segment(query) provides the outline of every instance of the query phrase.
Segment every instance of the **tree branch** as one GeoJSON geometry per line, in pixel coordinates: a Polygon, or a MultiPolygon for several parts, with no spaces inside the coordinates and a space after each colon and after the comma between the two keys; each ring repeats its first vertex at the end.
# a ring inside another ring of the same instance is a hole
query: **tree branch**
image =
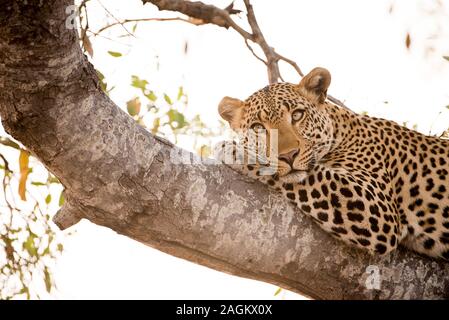
{"type": "Polygon", "coordinates": [[[228,11],[212,5],[208,5],[198,1],[170,0],[142,0],[143,4],[149,2],[157,6],[159,10],[167,10],[179,12],[196,19],[200,19],[204,21],[204,23],[210,23],[228,29],[230,27],[247,39],[252,39],[252,35],[236,24],[232,19],[228,11]]]}
{"type": "Polygon", "coordinates": [[[94,69],[80,49],[75,31],[65,28],[65,7],[71,3],[67,0],[32,2],[16,1],[13,6],[8,6],[11,0],[0,1],[0,60],[0,114],[5,130],[20,141],[54,173],[65,187],[66,204],[54,220],[64,229],[82,217],[167,253],[225,272],[272,283],[313,298],[330,299],[396,299],[449,298],[449,264],[432,260],[401,249],[386,258],[373,257],[337,242],[290,205],[279,194],[270,191],[264,186],[239,175],[227,167],[201,164],[183,165],[178,163],[181,150],[164,140],[153,136],[122,111],[102,92],[94,69]],[[380,272],[380,290],[365,284],[370,281],[367,266],[380,272]]]}
{"type": "Polygon", "coordinates": [[[267,62],[257,55],[249,43],[250,42],[246,39],[244,40],[247,47],[256,59],[257,59],[266,65],[267,65],[267,62]]]}
{"type": "Polygon", "coordinates": [[[204,24],[200,20],[190,19],[186,19],[179,17],[175,17],[173,18],[142,18],[130,19],[126,19],[109,24],[104,26],[97,31],[96,32],[92,32],[92,34],[96,36],[108,29],[115,26],[120,25],[122,26],[128,23],[137,22],[163,22],[180,21],[188,23],[195,25],[199,25],[204,24]]]}
{"type": "Polygon", "coordinates": [[[264,37],[261,31],[259,26],[252,6],[248,0],[244,0],[244,3],[247,10],[247,19],[252,31],[253,41],[259,45],[263,51],[266,57],[267,66],[268,70],[269,82],[270,84],[279,82],[280,77],[280,73],[278,63],[278,57],[275,53],[274,49],[269,46],[264,37]]]}
{"type": "MultiPolygon", "coordinates": [[[[143,3],[151,3],[157,6],[159,10],[168,10],[182,13],[193,18],[202,20],[206,23],[210,23],[227,29],[231,28],[238,32],[243,38],[247,47],[250,51],[257,59],[265,64],[267,68],[269,84],[276,83],[280,80],[283,81],[279,68],[278,61],[283,61],[292,66],[300,77],[304,76],[302,71],[294,61],[283,56],[277,53],[273,47],[268,44],[259,26],[252,6],[249,0],[243,0],[247,11],[247,19],[251,29],[252,33],[246,31],[235,23],[226,9],[221,9],[212,5],[207,5],[199,1],[194,2],[183,0],[142,0],[143,3]],[[249,40],[257,44],[261,49],[265,56],[265,60],[256,55],[254,51],[248,42],[249,40]]],[[[328,94],[328,99],[334,103],[346,109],[350,110],[344,103],[328,94]]]]}

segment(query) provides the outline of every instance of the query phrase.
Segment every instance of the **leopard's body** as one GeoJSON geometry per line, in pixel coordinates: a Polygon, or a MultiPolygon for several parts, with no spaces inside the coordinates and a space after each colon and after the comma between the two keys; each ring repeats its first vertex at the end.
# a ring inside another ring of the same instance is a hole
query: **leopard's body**
{"type": "Polygon", "coordinates": [[[288,200],[296,204],[303,212],[311,217],[326,231],[345,242],[368,250],[373,253],[386,254],[401,244],[426,255],[449,260],[449,141],[429,136],[410,130],[391,121],[358,114],[326,101],[325,96],[331,78],[326,69],[317,68],[304,78],[299,85],[284,83],[271,85],[255,93],[244,101],[225,97],[220,106],[220,113],[231,125],[234,130],[248,130],[255,124],[269,135],[270,129],[277,129],[279,156],[276,175],[267,176],[260,173],[261,165],[234,165],[233,167],[242,173],[262,181],[282,192],[288,200]]]}

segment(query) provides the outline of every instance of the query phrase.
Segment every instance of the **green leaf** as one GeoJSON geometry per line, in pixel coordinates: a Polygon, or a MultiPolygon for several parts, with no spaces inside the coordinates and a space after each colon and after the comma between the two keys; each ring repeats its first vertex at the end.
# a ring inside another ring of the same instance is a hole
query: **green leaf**
{"type": "Polygon", "coordinates": [[[50,254],[50,248],[48,247],[46,247],[42,253],[41,256],[51,255],[50,254]]]}
{"type": "Polygon", "coordinates": [[[57,250],[60,252],[64,251],[63,250],[63,244],[59,243],[57,245],[57,250]]]}
{"type": "Polygon", "coordinates": [[[151,101],[155,102],[157,99],[157,97],[153,91],[151,91],[147,94],[145,94],[145,98],[146,97],[151,101]]]}
{"type": "Polygon", "coordinates": [[[141,103],[139,97],[135,97],[127,102],[127,109],[128,113],[132,116],[138,115],[140,112],[141,107],[141,103]]]}
{"type": "Polygon", "coordinates": [[[20,150],[21,149],[19,145],[17,143],[6,137],[0,137],[0,144],[2,144],[6,146],[14,148],[18,150],[20,150]]]}
{"type": "Polygon", "coordinates": [[[31,182],[32,185],[37,186],[46,186],[46,183],[40,182],[31,182]]]}
{"type": "Polygon", "coordinates": [[[170,105],[174,104],[173,103],[171,99],[168,95],[164,93],[164,98],[166,102],[170,105]]]}
{"type": "Polygon", "coordinates": [[[58,202],[59,206],[61,206],[65,203],[65,199],[64,194],[65,193],[61,192],[59,197],[59,201],[58,202]]]}
{"type": "Polygon", "coordinates": [[[56,177],[52,176],[50,176],[47,181],[49,182],[47,183],[54,183],[59,184],[60,182],[56,177]]]}
{"type": "Polygon", "coordinates": [[[108,95],[114,88],[114,86],[108,89],[108,85],[106,81],[105,82],[105,77],[100,71],[96,70],[97,75],[99,80],[101,89],[108,95]]]}
{"type": "Polygon", "coordinates": [[[274,295],[275,296],[277,296],[282,290],[283,289],[279,287],[276,291],[274,295]]]}
{"type": "Polygon", "coordinates": [[[44,280],[47,292],[50,293],[52,286],[51,276],[49,272],[47,267],[45,267],[44,270],[44,280]]]}
{"type": "Polygon", "coordinates": [[[184,95],[183,88],[182,86],[181,86],[180,85],[177,97],[178,102],[184,95]]]}
{"type": "Polygon", "coordinates": [[[19,294],[26,294],[27,299],[29,300],[30,298],[30,292],[28,287],[24,286],[18,293],[19,294]]]}
{"type": "Polygon", "coordinates": [[[147,80],[141,79],[137,76],[136,75],[132,75],[131,78],[131,85],[134,87],[142,90],[142,92],[145,91],[147,85],[149,84],[147,80]]]}
{"type": "Polygon", "coordinates": [[[96,70],[97,75],[100,80],[102,81],[105,77],[103,73],[102,73],[98,70],[96,70]]]}
{"type": "Polygon", "coordinates": [[[178,129],[179,129],[187,125],[188,124],[186,120],[185,121],[185,116],[181,113],[174,109],[172,109],[167,112],[167,116],[169,117],[169,121],[170,125],[178,129]],[[178,125],[174,126],[173,122],[176,122],[177,124],[178,125]]]}
{"type": "Polygon", "coordinates": [[[100,81],[100,85],[101,89],[105,92],[107,91],[107,84],[105,80],[104,81],[105,77],[100,71],[96,70],[97,75],[100,81]]]}
{"type": "Polygon", "coordinates": [[[122,55],[122,53],[113,51],[108,51],[109,54],[114,57],[121,57],[122,55]]]}
{"type": "Polygon", "coordinates": [[[153,126],[151,130],[153,134],[156,134],[158,132],[160,125],[160,118],[158,117],[153,120],[153,126]]]}
{"type": "Polygon", "coordinates": [[[48,204],[51,202],[51,194],[48,194],[45,199],[45,203],[48,204]]]}
{"type": "Polygon", "coordinates": [[[449,56],[443,56],[443,58],[448,61],[449,61],[449,56]]]}
{"type": "Polygon", "coordinates": [[[137,22],[136,22],[133,27],[132,29],[132,33],[135,33],[136,31],[137,26],[137,22]]]}
{"type": "Polygon", "coordinates": [[[24,249],[28,252],[30,256],[36,256],[37,254],[37,250],[34,244],[34,240],[36,236],[32,233],[30,233],[27,239],[23,244],[23,249],[24,249]]]}

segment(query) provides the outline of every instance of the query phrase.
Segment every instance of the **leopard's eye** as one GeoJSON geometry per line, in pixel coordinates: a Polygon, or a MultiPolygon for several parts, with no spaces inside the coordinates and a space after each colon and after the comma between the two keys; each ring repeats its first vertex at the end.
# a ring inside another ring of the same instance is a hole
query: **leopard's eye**
{"type": "Polygon", "coordinates": [[[255,123],[251,125],[251,129],[255,131],[258,131],[265,130],[265,128],[262,124],[258,123],[255,123]]]}
{"type": "Polygon", "coordinates": [[[296,122],[300,120],[303,116],[304,115],[304,111],[302,110],[295,110],[292,114],[292,120],[296,122]]]}

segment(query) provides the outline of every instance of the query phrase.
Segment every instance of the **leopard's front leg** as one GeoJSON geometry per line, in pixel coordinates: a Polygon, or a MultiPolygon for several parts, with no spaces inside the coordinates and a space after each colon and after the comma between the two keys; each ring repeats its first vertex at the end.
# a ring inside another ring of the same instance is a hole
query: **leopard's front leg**
{"type": "Polygon", "coordinates": [[[307,215],[311,217],[327,232],[333,236],[347,243],[368,251],[373,254],[379,254],[383,255],[395,250],[404,235],[401,227],[397,210],[393,202],[381,196],[385,193],[388,194],[392,187],[390,184],[386,184],[384,189],[371,185],[370,180],[364,179],[362,175],[355,175],[342,168],[329,168],[319,164],[310,172],[305,180],[297,183],[286,182],[282,184],[281,189],[286,198],[293,202],[307,215]]]}

